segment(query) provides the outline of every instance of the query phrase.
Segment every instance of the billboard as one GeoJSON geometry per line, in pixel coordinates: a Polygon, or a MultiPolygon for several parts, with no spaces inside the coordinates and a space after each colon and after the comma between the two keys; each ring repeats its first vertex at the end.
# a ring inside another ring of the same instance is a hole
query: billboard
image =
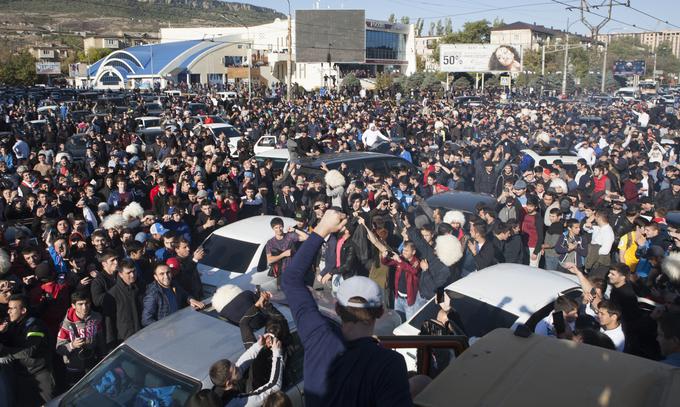
{"type": "Polygon", "coordinates": [[[626,60],[618,60],[614,62],[613,69],[613,74],[619,76],[632,76],[636,75],[641,76],[645,74],[646,70],[646,64],[644,60],[624,61],[626,60]]]}
{"type": "Polygon", "coordinates": [[[323,63],[328,62],[329,54],[331,63],[365,63],[366,33],[366,23],[364,10],[296,10],[295,15],[295,61],[305,63],[323,63]]]}
{"type": "Polygon", "coordinates": [[[442,71],[447,72],[521,72],[522,68],[522,56],[521,45],[501,44],[440,44],[440,67],[442,71]]]}
{"type": "Polygon", "coordinates": [[[36,70],[37,75],[54,75],[61,74],[61,68],[59,62],[35,62],[36,70]]]}
{"type": "Polygon", "coordinates": [[[35,62],[35,72],[39,75],[57,75],[61,74],[61,65],[57,62],[35,62]]]}

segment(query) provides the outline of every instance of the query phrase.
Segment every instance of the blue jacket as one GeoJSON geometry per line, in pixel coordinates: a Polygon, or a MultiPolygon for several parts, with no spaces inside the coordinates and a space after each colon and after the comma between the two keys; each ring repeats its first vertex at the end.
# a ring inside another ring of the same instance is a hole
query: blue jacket
{"type": "MultiPolygon", "coordinates": [[[[146,294],[143,300],[142,326],[147,326],[157,321],[162,319],[171,314],[169,299],[160,285],[155,281],[147,286],[146,294]]],[[[172,284],[172,288],[175,294],[177,305],[177,311],[187,305],[190,297],[186,291],[179,286],[172,284]]]]}
{"type": "Polygon", "coordinates": [[[304,362],[303,369],[305,373],[304,390],[306,407],[329,406],[412,406],[409,390],[405,361],[398,353],[382,348],[371,338],[361,338],[350,342],[346,342],[337,324],[323,316],[319,310],[316,302],[304,282],[304,275],[311,265],[323,243],[323,239],[313,232],[295,254],[282,277],[282,287],[288,301],[304,350],[304,362]]]}

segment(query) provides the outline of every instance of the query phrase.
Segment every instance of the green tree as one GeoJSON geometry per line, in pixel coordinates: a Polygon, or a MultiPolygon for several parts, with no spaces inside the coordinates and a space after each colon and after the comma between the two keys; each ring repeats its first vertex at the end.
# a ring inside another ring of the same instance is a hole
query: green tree
{"type": "Polygon", "coordinates": [[[467,77],[463,76],[458,78],[452,83],[452,85],[453,89],[458,90],[468,89],[472,87],[472,82],[467,77]]]}
{"type": "Polygon", "coordinates": [[[498,28],[504,25],[505,25],[504,19],[496,17],[493,22],[492,24],[492,28],[498,28]]]}
{"type": "Polygon", "coordinates": [[[489,21],[485,19],[464,23],[462,30],[445,35],[440,38],[433,53],[433,57],[437,62],[439,59],[439,44],[466,43],[488,43],[490,38],[490,33],[491,27],[489,21]]]}
{"type": "Polygon", "coordinates": [[[396,17],[394,13],[393,13],[391,14],[390,14],[388,18],[388,22],[393,23],[397,22],[396,21],[396,17]]]}
{"type": "Polygon", "coordinates": [[[416,55],[416,71],[419,72],[424,72],[426,68],[426,63],[425,58],[421,55],[416,55]]]}
{"type": "Polygon", "coordinates": [[[0,63],[0,83],[16,86],[17,85],[22,85],[26,86],[35,84],[37,77],[35,64],[36,60],[31,54],[26,51],[19,52],[21,53],[6,56],[0,63]]]}
{"type": "Polygon", "coordinates": [[[664,74],[671,73],[675,73],[680,72],[680,59],[673,54],[672,46],[673,45],[666,41],[661,43],[657,47],[656,51],[657,57],[657,70],[661,70],[664,71],[664,74]]]}
{"type": "Polygon", "coordinates": [[[406,25],[410,24],[410,18],[407,16],[402,16],[401,19],[401,23],[406,25]]]}
{"type": "Polygon", "coordinates": [[[433,20],[430,24],[428,34],[428,36],[434,36],[435,34],[435,30],[436,24],[433,20]]]}
{"type": "Polygon", "coordinates": [[[79,62],[83,62],[85,63],[92,64],[105,57],[109,55],[113,50],[106,48],[92,48],[87,51],[87,53],[83,52],[79,52],[77,58],[79,62]]]}
{"type": "Polygon", "coordinates": [[[424,23],[424,20],[420,18],[419,17],[416,21],[415,26],[415,33],[418,37],[422,36],[422,32],[424,23]]]}
{"type": "Polygon", "coordinates": [[[437,36],[441,36],[444,35],[444,26],[442,22],[442,20],[438,20],[436,24],[436,34],[437,36]]]}
{"type": "Polygon", "coordinates": [[[379,73],[376,78],[376,82],[375,84],[376,90],[381,91],[385,91],[389,90],[392,86],[393,81],[391,75],[382,73],[379,73]]]}
{"type": "Polygon", "coordinates": [[[452,21],[450,17],[448,17],[445,19],[444,28],[444,33],[445,35],[452,34],[453,32],[453,26],[452,21]]]}
{"type": "Polygon", "coordinates": [[[359,79],[352,73],[350,73],[343,78],[341,82],[341,88],[354,89],[361,87],[361,83],[359,79]]]}

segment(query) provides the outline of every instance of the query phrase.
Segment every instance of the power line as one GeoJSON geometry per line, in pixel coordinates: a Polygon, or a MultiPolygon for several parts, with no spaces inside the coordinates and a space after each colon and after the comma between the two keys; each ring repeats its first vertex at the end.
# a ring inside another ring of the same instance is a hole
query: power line
{"type": "Polygon", "coordinates": [[[680,28],[680,26],[671,23],[667,20],[664,20],[660,18],[654,16],[646,12],[636,8],[630,5],[630,0],[625,3],[619,1],[615,2],[620,5],[624,6],[657,21],[676,28],[680,28]]]}
{"type": "MultiPolygon", "coordinates": [[[[488,12],[496,11],[501,10],[505,10],[535,6],[548,5],[552,5],[552,2],[535,2],[533,3],[527,3],[502,7],[497,7],[485,9],[476,10],[476,11],[465,12],[453,14],[433,16],[423,17],[417,17],[424,20],[427,19],[439,19],[447,17],[457,17],[461,16],[478,14],[488,12]]],[[[573,5],[565,3],[561,3],[566,5],[571,6],[573,5]]]]}
{"type": "MultiPolygon", "coordinates": [[[[656,32],[655,30],[649,29],[641,26],[616,19],[612,17],[610,20],[627,26],[639,29],[644,31],[651,32],[656,32]]],[[[574,10],[572,9],[582,10],[582,8],[570,4],[563,1],[557,0],[551,0],[555,3],[560,4],[566,6],[569,11],[574,10]]],[[[583,12],[587,13],[603,18],[608,18],[607,15],[600,14],[595,12],[588,9],[583,9],[583,12]]]]}

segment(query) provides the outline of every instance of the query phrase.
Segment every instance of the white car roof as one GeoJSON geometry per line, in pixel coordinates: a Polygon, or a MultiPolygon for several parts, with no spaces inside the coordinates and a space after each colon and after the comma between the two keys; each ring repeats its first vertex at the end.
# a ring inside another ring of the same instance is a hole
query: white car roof
{"type": "Polygon", "coordinates": [[[447,286],[447,290],[451,290],[499,307],[518,316],[525,320],[532,314],[555,299],[558,294],[570,289],[579,287],[578,281],[575,276],[554,271],[550,271],[524,265],[508,263],[502,263],[471,273],[467,276],[447,286]]]}
{"type": "MultiPolygon", "coordinates": [[[[269,222],[278,216],[264,215],[262,216],[256,216],[244,219],[222,227],[214,231],[213,234],[221,236],[257,244],[264,244],[275,235],[274,234],[269,222]]],[[[294,219],[285,217],[280,217],[284,222],[284,226],[286,229],[290,226],[295,226],[296,223],[294,219]]]]}
{"type": "Polygon", "coordinates": [[[137,117],[136,120],[161,120],[161,118],[156,116],[146,116],[142,117],[137,117]]]}
{"type": "Polygon", "coordinates": [[[233,126],[227,123],[211,123],[207,124],[203,124],[199,125],[202,126],[204,128],[216,129],[217,128],[233,128],[233,126]]]}
{"type": "Polygon", "coordinates": [[[290,157],[290,152],[286,149],[272,149],[260,153],[255,156],[255,158],[265,158],[280,159],[284,159],[288,160],[290,157]]]}

